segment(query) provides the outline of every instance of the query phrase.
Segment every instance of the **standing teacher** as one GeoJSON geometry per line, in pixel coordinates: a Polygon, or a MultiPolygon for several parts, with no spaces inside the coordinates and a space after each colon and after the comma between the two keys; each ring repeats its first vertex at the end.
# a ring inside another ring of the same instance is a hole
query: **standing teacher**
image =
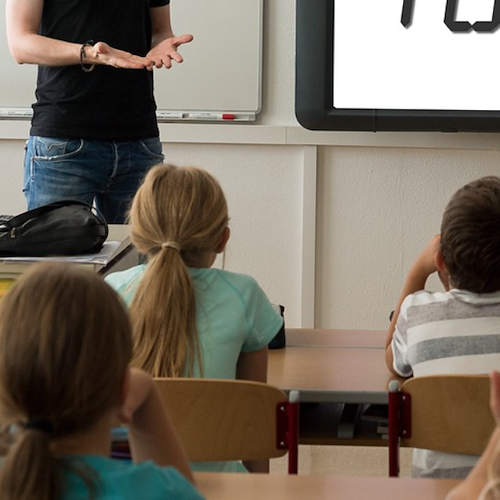
{"type": "Polygon", "coordinates": [[[173,61],[180,63],[182,59],[176,48],[192,40],[192,35],[174,36],[171,28],[169,0],[6,0],[7,35],[10,50],[17,63],[38,64],[37,88],[29,139],[27,143],[24,166],[24,191],[29,209],[61,199],[77,199],[97,206],[109,223],[124,223],[129,203],[147,170],[152,166],[163,161],[163,157],[156,117],[156,106],[153,93],[153,68],[171,68],[173,61]]]}

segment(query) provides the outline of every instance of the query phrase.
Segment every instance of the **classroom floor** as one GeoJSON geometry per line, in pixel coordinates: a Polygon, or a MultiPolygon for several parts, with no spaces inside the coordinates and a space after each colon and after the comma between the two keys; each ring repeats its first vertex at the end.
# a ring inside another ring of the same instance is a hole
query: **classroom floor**
{"type": "MultiPolygon", "coordinates": [[[[299,450],[299,474],[320,475],[330,474],[356,476],[388,476],[388,450],[384,447],[327,446],[318,446],[300,445],[299,450]]],[[[400,449],[400,476],[409,476],[411,472],[411,448],[400,449]]],[[[287,474],[287,456],[280,458],[271,460],[270,472],[274,474],[287,474]]]]}

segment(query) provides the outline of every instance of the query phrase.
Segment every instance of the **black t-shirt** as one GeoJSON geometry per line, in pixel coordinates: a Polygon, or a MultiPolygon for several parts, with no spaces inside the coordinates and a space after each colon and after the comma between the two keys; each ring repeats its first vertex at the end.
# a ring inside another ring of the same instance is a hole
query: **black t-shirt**
{"type": "MultiPolygon", "coordinates": [[[[71,138],[88,138],[104,140],[132,140],[159,136],[155,113],[156,109],[153,93],[153,71],[121,69],[98,65],[90,72],[84,72],[79,64],[68,66],[39,66],[31,135],[71,138]]],[[[44,0],[44,5],[40,33],[49,37],[83,44],[89,40],[106,42],[114,48],[125,50],[143,57],[149,50],[151,42],[151,29],[150,8],[167,5],[170,0],[44,0]]]]}

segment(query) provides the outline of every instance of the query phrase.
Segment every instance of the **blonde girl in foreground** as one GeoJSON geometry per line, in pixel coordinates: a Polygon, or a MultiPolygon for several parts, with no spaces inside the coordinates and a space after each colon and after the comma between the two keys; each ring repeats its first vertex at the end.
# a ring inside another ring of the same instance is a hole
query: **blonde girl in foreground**
{"type": "Polygon", "coordinates": [[[143,372],[128,368],[132,349],[130,328],[127,315],[114,291],[99,277],[88,271],[62,264],[43,264],[35,266],[19,279],[0,304],[0,414],[2,426],[15,426],[14,441],[0,465],[0,496],[2,500],[119,499],[166,499],[200,500],[200,496],[188,480],[192,480],[186,459],[163,408],[151,377],[143,372]],[[118,418],[128,423],[134,464],[110,459],[111,429],[118,418]]]}
{"type": "MultiPolygon", "coordinates": [[[[148,172],[133,201],[130,213],[131,239],[137,249],[148,257],[148,264],[110,275],[105,280],[129,303],[134,337],[134,354],[133,365],[142,368],[155,377],[195,377],[256,380],[264,383],[267,379],[267,346],[281,328],[283,321],[255,280],[249,276],[211,268],[218,254],[223,252],[230,235],[227,203],[223,191],[214,177],[204,170],[192,167],[181,168],[170,165],[158,165],[148,172]]],[[[246,470],[237,462],[194,466],[204,470],[246,470]]],[[[266,464],[249,463],[249,468],[254,471],[266,470],[266,464]]]]}

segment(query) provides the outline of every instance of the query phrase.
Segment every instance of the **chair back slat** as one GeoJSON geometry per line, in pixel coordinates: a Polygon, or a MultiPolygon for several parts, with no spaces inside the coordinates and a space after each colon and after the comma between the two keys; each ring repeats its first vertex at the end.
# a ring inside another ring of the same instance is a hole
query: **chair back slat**
{"type": "Polygon", "coordinates": [[[411,395],[411,438],[402,438],[401,445],[452,453],[471,454],[478,455],[482,453],[493,431],[495,424],[489,405],[489,377],[485,375],[439,375],[435,376],[417,377],[408,380],[403,384],[401,390],[411,395]]]}
{"type": "Polygon", "coordinates": [[[288,450],[277,448],[277,409],[279,404],[287,401],[286,394],[278,388],[265,384],[240,380],[223,380],[178,378],[157,378],[156,381],[174,425],[186,450],[190,461],[257,460],[283,456],[288,450]]]}

